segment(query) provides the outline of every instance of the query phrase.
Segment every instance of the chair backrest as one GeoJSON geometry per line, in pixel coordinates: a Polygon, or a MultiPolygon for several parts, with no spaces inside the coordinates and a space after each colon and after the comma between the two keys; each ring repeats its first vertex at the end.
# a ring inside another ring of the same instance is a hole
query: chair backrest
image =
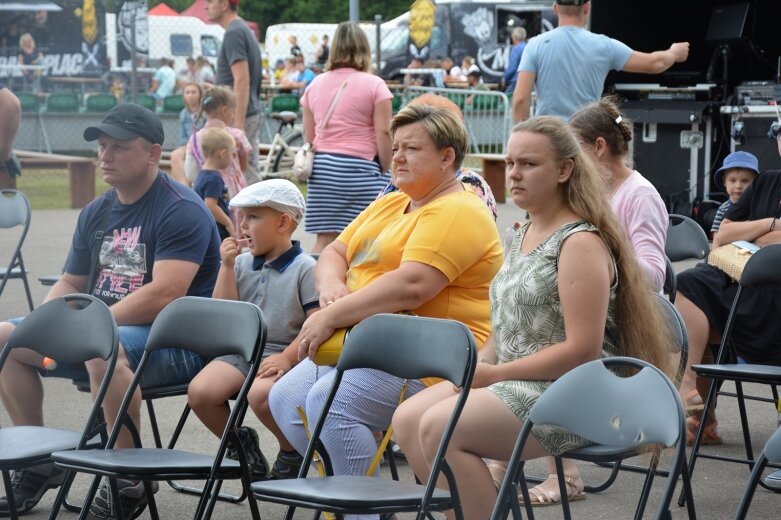
{"type": "Polygon", "coordinates": [[[670,301],[674,302],[675,296],[677,289],[677,283],[676,274],[674,268],[670,259],[665,256],[666,265],[665,270],[665,277],[663,285],[663,293],[670,296],[670,301]]]}
{"type": "Polygon", "coordinates": [[[10,228],[18,226],[28,226],[31,214],[29,202],[27,198],[21,191],[10,189],[0,190],[0,228],[10,228]]]}
{"type": "Polygon", "coordinates": [[[184,101],[182,95],[177,94],[166,96],[163,100],[162,107],[162,111],[166,113],[179,113],[184,107],[184,101]]]}
{"type": "Polygon", "coordinates": [[[164,308],[153,322],[146,345],[147,352],[168,348],[186,349],[201,356],[209,358],[231,354],[240,355],[251,363],[265,338],[265,325],[261,310],[256,305],[245,302],[187,296],[175,300],[164,308]]]}
{"type": "Polygon", "coordinates": [[[37,112],[40,108],[40,100],[37,94],[26,92],[16,92],[15,94],[19,100],[21,109],[23,113],[28,112],[37,112]]]}
{"type": "Polygon", "coordinates": [[[589,362],[574,368],[554,382],[539,398],[531,410],[530,417],[534,424],[558,425],[597,444],[621,447],[626,449],[652,444],[662,444],[669,447],[675,445],[682,435],[683,421],[683,407],[679,396],[673,385],[663,373],[648,363],[630,358],[607,358],[589,362]],[[620,377],[607,368],[606,364],[616,367],[642,367],[640,371],[630,377],[620,377]]]}
{"type": "Polygon", "coordinates": [[[740,281],[740,285],[744,287],[751,286],[757,286],[777,284],[781,284],[781,244],[774,244],[760,248],[757,252],[753,253],[744,268],[740,281]]]}
{"type": "Polygon", "coordinates": [[[137,94],[136,103],[140,105],[153,111],[156,111],[157,106],[155,98],[151,95],[142,93],[143,94],[137,94]]]}
{"type": "Polygon", "coordinates": [[[767,441],[764,448],[764,453],[769,462],[774,463],[781,463],[781,427],[779,427],[773,435],[767,441]]]}
{"type": "Polygon", "coordinates": [[[84,294],[73,294],[51,300],[36,308],[16,327],[10,336],[7,344],[9,348],[25,347],[33,350],[58,362],[71,363],[81,363],[94,358],[109,359],[116,351],[118,344],[117,326],[112,313],[106,305],[97,298],[84,294]]]}
{"type": "Polygon", "coordinates": [[[672,353],[684,352],[688,352],[688,337],[686,327],[682,317],[676,307],[666,298],[663,295],[656,293],[655,297],[670,328],[673,343],[671,346],[672,353]]]}
{"type": "Polygon", "coordinates": [[[78,112],[80,108],[80,105],[78,97],[75,93],[55,92],[48,95],[46,99],[46,110],[52,112],[78,112]]]}
{"type": "Polygon", "coordinates": [[[291,94],[279,94],[272,97],[271,102],[271,112],[280,112],[285,111],[298,112],[300,107],[300,102],[298,96],[291,94]]]}
{"type": "Polygon", "coordinates": [[[460,387],[468,383],[474,366],[477,348],[471,330],[457,321],[395,314],[379,314],[367,318],[354,327],[347,336],[336,368],[341,371],[357,368],[369,368],[378,369],[404,379],[419,379],[425,377],[436,377],[446,379],[460,387]]]}
{"type": "Polygon", "coordinates": [[[85,108],[87,112],[107,112],[117,105],[117,100],[114,95],[106,93],[96,93],[88,95],[85,101],[85,108]]]}
{"type": "Polygon", "coordinates": [[[687,259],[704,259],[707,255],[710,248],[708,238],[701,226],[696,222],[690,218],[682,215],[670,214],[665,247],[665,252],[668,258],[674,262],[687,259]]]}

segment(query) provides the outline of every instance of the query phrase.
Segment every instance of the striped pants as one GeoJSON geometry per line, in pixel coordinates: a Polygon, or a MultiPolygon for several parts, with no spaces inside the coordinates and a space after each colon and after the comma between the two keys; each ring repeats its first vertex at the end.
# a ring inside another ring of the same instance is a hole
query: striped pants
{"type": "MultiPolygon", "coordinates": [[[[330,458],[335,475],[365,475],[377,450],[377,443],[373,433],[387,429],[397,406],[404,380],[395,377],[380,371],[369,369],[356,369],[345,372],[321,434],[321,439],[330,458]]],[[[269,398],[270,408],[275,420],[289,441],[301,455],[305,452],[308,442],[302,421],[295,407],[302,406],[306,412],[309,427],[313,429],[332,385],[336,372],[334,368],[318,366],[308,359],[300,363],[273,385],[269,398]]],[[[425,387],[419,380],[409,381],[406,397],[410,397],[425,387]]],[[[346,515],[345,520],[366,519],[376,519],[378,515],[346,515]]]]}

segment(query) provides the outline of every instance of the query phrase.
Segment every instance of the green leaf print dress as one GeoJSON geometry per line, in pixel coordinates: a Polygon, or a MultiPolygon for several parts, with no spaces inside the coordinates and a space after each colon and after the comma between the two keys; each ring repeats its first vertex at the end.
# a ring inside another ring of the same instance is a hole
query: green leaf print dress
{"type": "MultiPolygon", "coordinates": [[[[518,230],[502,267],[490,286],[491,312],[495,346],[499,364],[508,362],[528,356],[565,340],[564,322],[558,290],[558,259],[563,241],[572,234],[580,232],[594,232],[598,229],[588,222],[580,221],[562,226],[527,254],[521,254],[520,247],[529,224],[525,224],[518,230]]],[[[538,398],[552,382],[539,380],[528,381],[510,380],[494,384],[489,387],[522,421],[526,420],[532,407],[538,398]]],[[[590,443],[560,427],[538,426],[531,432],[544,448],[555,455],[571,449],[585,446],[590,443]]],[[[611,286],[602,353],[603,357],[618,355],[618,333],[615,317],[615,300],[617,284],[611,286]]]]}

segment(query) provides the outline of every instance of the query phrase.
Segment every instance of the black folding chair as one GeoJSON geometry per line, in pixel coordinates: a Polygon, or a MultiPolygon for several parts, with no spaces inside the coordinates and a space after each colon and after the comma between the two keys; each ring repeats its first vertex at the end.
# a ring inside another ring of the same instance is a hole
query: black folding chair
{"type": "Polygon", "coordinates": [[[310,439],[298,477],[288,480],[257,482],[252,485],[252,493],[259,500],[289,505],[285,519],[291,520],[296,506],[338,514],[381,514],[413,511],[417,513],[416,519],[431,518],[430,512],[453,509],[458,520],[463,518],[455,478],[445,458],[447,447],[469,391],[476,361],[476,346],[472,334],[466,326],[455,321],[391,314],[380,314],[368,318],[355,326],[347,337],[336,368],[336,377],[310,439]],[[306,478],[324,423],[345,371],[357,368],[374,368],[405,379],[419,379],[423,377],[438,377],[448,380],[462,389],[432,463],[431,474],[425,485],[364,476],[329,476],[318,478],[306,478]],[[448,482],[449,491],[434,488],[441,474],[448,482]]]}
{"type": "MultiPolygon", "coordinates": [[[[186,349],[208,358],[231,354],[241,355],[250,362],[250,369],[231,412],[215,456],[179,450],[153,448],[113,449],[120,429],[115,427],[108,441],[106,450],[92,451],[57,452],[52,456],[57,466],[98,476],[108,477],[114,504],[121,503],[115,483],[116,478],[143,481],[152,517],[156,519],[158,515],[151,484],[154,480],[194,479],[206,481],[194,518],[210,517],[222,479],[241,479],[245,492],[249,493],[250,477],[245,455],[237,436],[237,429],[247,409],[246,396],[253,381],[266,340],[266,325],[260,309],[251,303],[184,296],[163,309],[153,323],[144,353],[122,402],[115,424],[132,423],[127,414],[128,407],[152,352],[168,348],[186,349]],[[239,461],[224,459],[229,442],[238,449],[239,461]]],[[[96,477],[89,491],[82,512],[83,517],[94,497],[100,481],[96,477]]],[[[256,503],[249,499],[252,518],[260,519],[256,503]]],[[[122,511],[117,507],[120,520],[122,511]]]]}
{"type": "Polygon", "coordinates": [[[697,259],[701,260],[706,258],[710,249],[710,245],[707,236],[702,228],[697,222],[690,218],[683,215],[673,214],[669,214],[669,223],[665,245],[665,255],[673,262],[690,259],[697,259]]]}
{"type": "MultiPolygon", "coordinates": [[[[679,363],[675,379],[675,385],[680,382],[686,368],[688,353],[688,337],[684,321],[679,312],[670,301],[660,294],[656,294],[655,298],[663,313],[669,326],[672,342],[670,349],[672,354],[680,354],[679,363]]],[[[594,486],[585,486],[584,490],[588,493],[594,493],[606,490],[614,483],[620,470],[644,474],[648,472],[648,466],[641,466],[624,464],[622,460],[611,464],[598,464],[607,467],[612,467],[612,472],[604,483],[594,486]]],[[[668,477],[668,471],[658,469],[654,471],[657,476],[668,477]]],[[[658,458],[661,453],[661,449],[656,449],[652,455],[655,459],[654,465],[658,463],[658,458]]]]}
{"type": "Polygon", "coordinates": [[[0,190],[0,229],[8,229],[21,226],[22,230],[17,242],[6,267],[0,266],[0,295],[1,295],[9,279],[21,279],[23,282],[30,311],[34,308],[25,266],[21,250],[29,229],[31,217],[31,211],[28,199],[21,191],[9,189],[0,190]]]}
{"type": "MultiPolygon", "coordinates": [[[[563,453],[555,459],[565,519],[570,517],[569,505],[561,458],[566,458],[594,462],[618,461],[638,455],[647,447],[676,447],[661,503],[654,518],[670,518],[669,508],[680,473],[683,478],[683,484],[687,497],[689,518],[695,518],[690,482],[686,470],[685,448],[686,430],[683,406],[676,388],[662,372],[648,363],[633,358],[615,357],[589,362],[575,368],[556,380],[537,400],[519,435],[491,517],[492,520],[505,519],[511,510],[514,518],[522,518],[517,496],[519,486],[523,495],[528,518],[534,518],[527,484],[523,472],[524,464],[521,455],[534,425],[558,425],[595,443],[588,446],[563,453]],[[629,377],[620,377],[608,369],[640,369],[637,373],[629,377]]],[[[651,461],[635,513],[636,520],[642,518],[655,474],[655,460],[651,461]]]]}
{"type": "MultiPolygon", "coordinates": [[[[101,405],[115,367],[118,348],[117,326],[112,314],[105,304],[90,295],[74,294],[52,300],[40,306],[25,318],[14,330],[0,356],[0,369],[12,350],[16,348],[29,348],[60,363],[79,363],[98,358],[107,360],[108,366],[82,431],[74,431],[45,427],[23,426],[0,428],[0,465],[11,517],[17,519],[17,508],[11,486],[10,470],[18,470],[52,462],[52,452],[101,447],[106,438],[105,425],[102,419],[101,405]]],[[[65,499],[74,475],[69,471],[55,501],[56,507],[65,499]]]]}
{"type": "Polygon", "coordinates": [[[761,480],[762,474],[768,463],[781,464],[781,428],[779,428],[768,440],[759,458],[755,464],[748,481],[735,516],[735,520],[742,520],[747,517],[749,508],[755,491],[758,484],[761,480]]]}
{"type": "MultiPolygon", "coordinates": [[[[781,284],[781,245],[776,244],[764,247],[755,252],[746,264],[725,326],[715,364],[692,365],[692,369],[700,376],[711,379],[696,437],[691,450],[689,465],[690,474],[693,474],[695,464],[698,457],[746,464],[753,468],[755,463],[745,403],[745,398],[777,404],[778,400],[777,385],[781,385],[781,366],[754,364],[738,364],[733,362],[738,358],[731,345],[730,338],[742,296],[745,288],[759,288],[764,286],[781,284]],[[712,404],[717,394],[737,398],[746,455],[745,459],[720,455],[713,453],[700,453],[701,443],[712,404]],[[773,398],[767,398],[744,395],[742,383],[757,383],[770,385],[773,398]],[[718,390],[724,381],[733,381],[736,390],[733,394],[718,390]]],[[[686,497],[680,496],[679,504],[683,503],[686,497]]],[[[760,480],[760,485],[765,486],[760,480]]]]}

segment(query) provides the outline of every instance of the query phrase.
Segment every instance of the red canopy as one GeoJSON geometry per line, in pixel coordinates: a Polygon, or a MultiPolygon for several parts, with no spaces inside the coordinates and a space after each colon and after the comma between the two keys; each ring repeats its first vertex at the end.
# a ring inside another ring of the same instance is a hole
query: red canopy
{"type": "MultiPolygon", "coordinates": [[[[192,16],[198,18],[207,23],[212,23],[207,19],[206,0],[195,0],[191,6],[179,13],[184,16],[192,16]]],[[[258,40],[260,36],[259,27],[257,23],[251,21],[245,20],[248,26],[253,32],[258,40]]]]}
{"type": "Polygon", "coordinates": [[[164,3],[161,3],[150,9],[149,8],[148,14],[158,16],[178,16],[179,14],[171,7],[164,3]]]}

